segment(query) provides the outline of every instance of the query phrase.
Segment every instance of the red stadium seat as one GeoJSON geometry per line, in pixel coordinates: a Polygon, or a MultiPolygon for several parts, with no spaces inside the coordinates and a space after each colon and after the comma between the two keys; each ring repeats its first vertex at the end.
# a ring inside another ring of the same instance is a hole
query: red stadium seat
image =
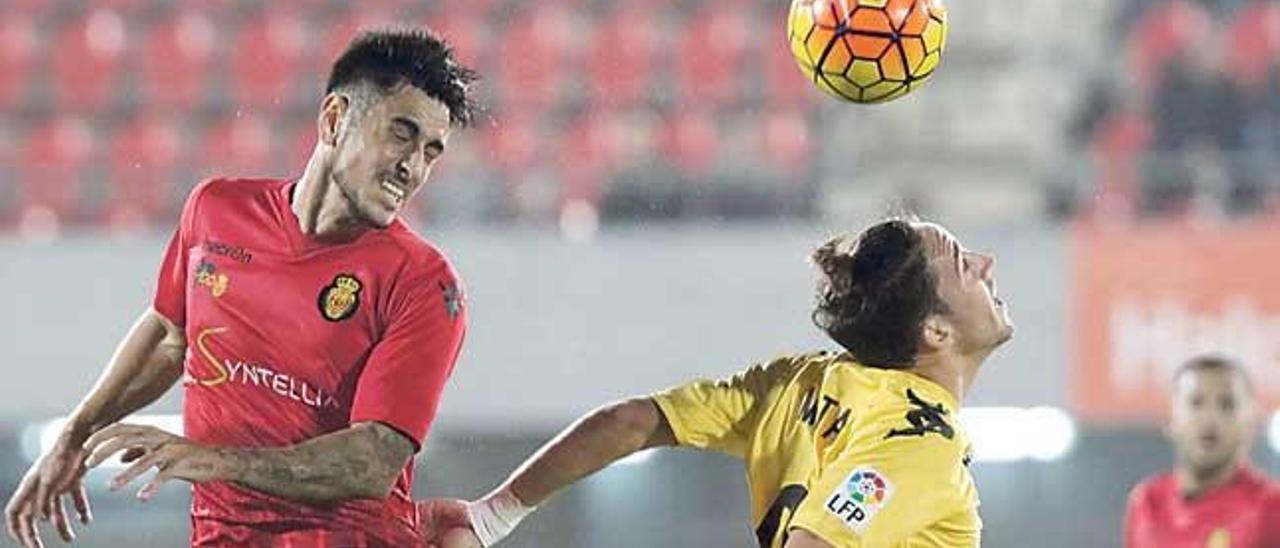
{"type": "MultiPolygon", "coordinates": [[[[777,43],[771,42],[759,48],[761,58],[765,97],[770,104],[787,107],[814,104],[821,95],[814,84],[807,79],[799,67],[789,48],[785,47],[785,40],[777,43]]],[[[776,10],[770,20],[786,21],[787,11],[783,5],[783,10],[776,10]]]]}
{"type": "Polygon", "coordinates": [[[81,190],[97,172],[95,165],[97,140],[92,129],[85,120],[72,116],[64,115],[40,122],[31,129],[23,146],[17,186],[20,218],[50,214],[57,220],[76,220],[84,211],[81,190]]]}
{"type": "Polygon", "coordinates": [[[514,111],[497,117],[494,125],[485,127],[483,138],[498,170],[508,177],[518,179],[521,173],[534,167],[540,155],[539,147],[545,142],[539,139],[533,120],[526,112],[514,111]]]}
{"type": "Polygon", "coordinates": [[[269,108],[278,109],[290,106],[297,98],[298,73],[303,64],[305,48],[308,42],[308,30],[302,19],[287,11],[269,9],[252,17],[245,22],[236,41],[232,60],[235,86],[235,99],[238,104],[258,108],[269,108]]]}
{"type": "Polygon", "coordinates": [[[257,177],[280,174],[268,172],[272,169],[273,133],[265,118],[248,112],[236,111],[213,124],[204,134],[200,148],[200,156],[198,166],[199,178],[218,176],[237,177],[257,177]]]}
{"type": "Polygon", "coordinates": [[[460,61],[465,64],[474,68],[487,59],[486,47],[491,45],[492,32],[488,25],[488,21],[474,9],[453,11],[441,9],[427,17],[426,24],[452,45],[460,61]]]}
{"type": "Polygon", "coordinates": [[[1233,83],[1251,90],[1258,91],[1266,85],[1266,81],[1280,51],[1280,8],[1269,2],[1254,2],[1236,13],[1222,34],[1225,38],[1224,51],[1226,57],[1225,61],[1233,83]]]}
{"type": "Polygon", "coordinates": [[[146,39],[137,60],[141,77],[139,84],[140,104],[188,109],[196,105],[204,98],[207,76],[213,71],[215,48],[219,40],[217,27],[206,12],[190,9],[178,9],[153,27],[146,39]]]}
{"type": "Polygon", "coordinates": [[[27,16],[42,16],[48,14],[53,8],[57,7],[57,3],[51,0],[6,0],[5,5],[9,13],[20,14],[27,16]]]}
{"type": "Polygon", "coordinates": [[[568,9],[560,2],[549,1],[534,4],[510,22],[500,42],[498,71],[501,75],[501,102],[509,108],[543,108],[551,105],[561,98],[567,84],[574,76],[569,63],[568,42],[573,39],[575,30],[568,9]]]}
{"type": "MultiPolygon", "coordinates": [[[[319,81],[327,78],[331,65],[360,30],[393,25],[397,19],[394,11],[383,3],[374,3],[370,5],[361,5],[337,14],[325,24],[324,49],[322,56],[310,59],[314,72],[321,75],[319,81]]],[[[317,90],[322,89],[324,82],[318,81],[315,86],[317,90]]]]}
{"type": "MultiPolygon", "coordinates": [[[[810,128],[812,127],[800,109],[790,109],[774,108],[766,111],[761,122],[759,159],[779,173],[788,173],[803,176],[808,174],[807,166],[813,161],[813,142],[810,128]]],[[[797,180],[793,182],[799,183],[804,182],[797,180]]]]}
{"type": "Polygon", "coordinates": [[[279,174],[291,176],[296,176],[302,173],[316,145],[318,134],[315,116],[305,115],[293,120],[283,120],[275,126],[289,128],[284,138],[279,140],[274,156],[278,159],[275,171],[279,174]]]}
{"type": "Polygon", "coordinates": [[[582,114],[563,135],[557,164],[560,168],[564,186],[561,193],[561,203],[580,200],[593,205],[600,202],[603,183],[617,166],[617,161],[624,146],[624,124],[617,111],[609,109],[598,109],[582,114]]]}
{"type": "Polygon", "coordinates": [[[702,105],[724,105],[738,99],[740,95],[740,78],[744,76],[745,62],[751,29],[748,14],[745,10],[711,3],[698,14],[694,16],[679,38],[675,48],[678,71],[677,79],[681,98],[685,102],[702,105]]]}
{"type": "Polygon", "coordinates": [[[704,108],[689,108],[685,110],[674,112],[668,119],[665,132],[665,137],[662,141],[665,153],[688,180],[702,180],[709,174],[716,162],[721,136],[716,124],[709,111],[704,108]]]}
{"type": "Polygon", "coordinates": [[[1122,110],[1110,114],[1098,123],[1090,139],[1089,145],[1095,168],[1096,186],[1088,213],[1095,217],[1107,219],[1128,219],[1137,213],[1141,183],[1140,164],[1142,154],[1149,149],[1153,131],[1149,120],[1132,112],[1122,110]]]}
{"type": "Polygon", "coordinates": [[[116,87],[128,41],[127,26],[120,12],[98,7],[67,23],[60,33],[53,54],[53,71],[57,95],[62,106],[77,110],[96,110],[104,108],[115,99],[116,87]]]}
{"type": "Polygon", "coordinates": [[[15,12],[0,12],[0,110],[8,110],[21,103],[30,87],[30,81],[35,67],[40,46],[35,25],[31,17],[15,12]]]}
{"type": "Polygon", "coordinates": [[[182,171],[185,149],[185,134],[172,118],[160,115],[142,114],[120,126],[115,133],[111,146],[109,192],[104,214],[105,221],[112,227],[131,228],[160,219],[175,202],[174,189],[182,186],[180,179],[186,175],[182,171]]]}
{"type": "Polygon", "coordinates": [[[590,92],[593,102],[628,106],[644,100],[649,88],[654,85],[654,73],[663,36],[656,22],[654,10],[650,5],[622,3],[600,24],[587,51],[587,65],[591,80],[590,92]]]}
{"type": "Polygon", "coordinates": [[[1148,10],[1130,32],[1128,48],[1136,80],[1141,89],[1148,91],[1155,89],[1157,81],[1162,77],[1165,66],[1171,59],[1204,48],[1216,49],[1212,18],[1202,6],[1189,0],[1167,0],[1148,10]]]}
{"type": "Polygon", "coordinates": [[[18,205],[17,178],[19,174],[18,168],[22,159],[19,153],[19,138],[25,137],[25,132],[15,124],[0,125],[0,232],[11,228],[16,220],[18,205]]]}

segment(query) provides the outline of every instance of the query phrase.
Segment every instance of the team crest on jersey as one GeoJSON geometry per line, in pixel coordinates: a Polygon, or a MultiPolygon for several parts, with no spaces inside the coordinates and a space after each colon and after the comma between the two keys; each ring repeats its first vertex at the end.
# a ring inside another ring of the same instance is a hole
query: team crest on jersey
{"type": "Polygon", "coordinates": [[[886,505],[893,494],[893,485],[885,475],[870,467],[858,467],[830,494],[825,503],[825,509],[851,528],[859,533],[863,532],[874,516],[886,505]]]}
{"type": "Polygon", "coordinates": [[[329,285],[323,288],[319,296],[318,305],[322,316],[329,321],[336,322],[348,319],[356,312],[359,306],[359,296],[363,286],[361,282],[352,274],[338,274],[329,285]]]}
{"type": "Polygon", "coordinates": [[[1230,532],[1224,528],[1218,528],[1210,535],[1206,543],[1206,548],[1229,548],[1232,546],[1230,532]]]}
{"type": "Polygon", "coordinates": [[[226,291],[229,284],[229,279],[226,274],[216,272],[216,265],[207,259],[201,261],[197,268],[195,280],[198,285],[208,287],[213,297],[221,297],[226,291]]]}

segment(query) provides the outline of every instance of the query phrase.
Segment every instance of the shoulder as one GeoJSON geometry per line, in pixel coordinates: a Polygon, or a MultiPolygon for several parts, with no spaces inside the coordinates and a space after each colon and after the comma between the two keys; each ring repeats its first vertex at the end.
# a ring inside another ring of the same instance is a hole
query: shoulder
{"type": "Polygon", "coordinates": [[[387,242],[403,257],[402,275],[413,278],[427,278],[456,283],[459,277],[449,256],[439,247],[402,224],[398,223],[387,230],[387,242]]]}
{"type": "Polygon", "coordinates": [[[197,208],[205,212],[210,208],[229,207],[249,201],[267,198],[272,191],[278,189],[287,184],[288,180],[272,179],[210,178],[202,181],[195,186],[188,197],[187,208],[193,211],[197,208]]]}
{"type": "MultiPolygon", "coordinates": [[[[887,382],[870,382],[862,386],[861,394],[853,401],[855,421],[852,425],[849,448],[855,452],[870,451],[881,453],[885,459],[900,462],[904,467],[913,463],[947,474],[967,463],[970,448],[969,441],[959,421],[958,410],[952,403],[928,388],[909,383],[887,382]]],[[[878,380],[880,371],[867,371],[869,378],[878,380]]]]}
{"type": "Polygon", "coordinates": [[[1144,479],[1136,484],[1130,491],[1128,499],[1128,505],[1131,511],[1136,508],[1149,504],[1167,497],[1174,489],[1173,473],[1165,472],[1144,479]]]}

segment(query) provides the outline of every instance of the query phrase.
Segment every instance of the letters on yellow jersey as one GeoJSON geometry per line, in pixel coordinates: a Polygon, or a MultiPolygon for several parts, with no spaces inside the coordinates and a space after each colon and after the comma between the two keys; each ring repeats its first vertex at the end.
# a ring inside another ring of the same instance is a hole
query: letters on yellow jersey
{"type": "Polygon", "coordinates": [[[825,425],[821,430],[821,437],[831,439],[838,435],[849,422],[851,414],[851,409],[843,407],[837,399],[824,394],[819,397],[817,387],[810,387],[804,394],[798,420],[816,431],[819,425],[825,425]]]}

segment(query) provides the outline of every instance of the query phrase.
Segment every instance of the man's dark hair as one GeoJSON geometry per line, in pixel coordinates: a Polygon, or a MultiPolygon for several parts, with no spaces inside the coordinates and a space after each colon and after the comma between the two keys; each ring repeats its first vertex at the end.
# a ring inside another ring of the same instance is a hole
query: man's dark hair
{"type": "Polygon", "coordinates": [[[1248,372],[1241,362],[1227,355],[1210,353],[1198,355],[1191,358],[1178,367],[1173,374],[1172,381],[1176,384],[1181,377],[1189,373],[1198,372],[1219,372],[1228,373],[1238,376],[1242,381],[1247,392],[1252,395],[1253,389],[1253,382],[1248,372]]]}
{"type": "Polygon", "coordinates": [[[937,291],[937,280],[929,268],[929,258],[922,236],[907,219],[891,219],[868,228],[852,241],[846,237],[834,238],[817,249],[811,259],[821,272],[817,297],[817,305],[812,317],[815,324],[849,352],[859,362],[869,366],[899,370],[915,365],[920,333],[926,318],[930,313],[945,312],[946,308],[937,291]]]}
{"type": "Polygon", "coordinates": [[[450,45],[430,30],[423,28],[397,28],[362,31],[348,46],[333,65],[325,93],[348,89],[359,84],[368,83],[384,93],[405,82],[419,89],[430,97],[440,101],[449,109],[451,125],[462,127],[473,125],[479,109],[471,85],[477,78],[476,72],[456,61],[450,45]]]}

